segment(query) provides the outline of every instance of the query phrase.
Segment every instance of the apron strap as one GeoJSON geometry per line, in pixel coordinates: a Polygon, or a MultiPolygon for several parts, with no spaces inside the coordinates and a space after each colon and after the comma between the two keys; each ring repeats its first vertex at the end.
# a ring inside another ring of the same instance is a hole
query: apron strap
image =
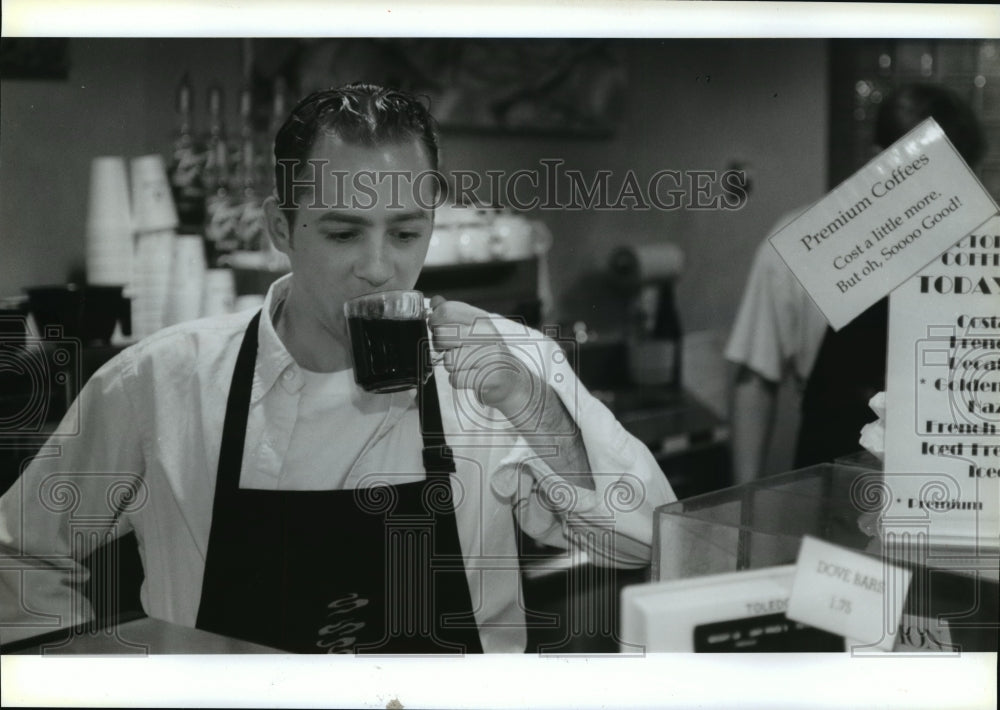
{"type": "Polygon", "coordinates": [[[237,508],[233,503],[239,485],[246,426],[248,416],[258,343],[258,330],[261,312],[257,312],[248,325],[239,350],[229,390],[215,486],[209,541],[206,552],[205,568],[202,585],[202,602],[199,607],[196,626],[203,629],[210,628],[217,610],[210,604],[205,604],[205,591],[225,587],[227,569],[226,548],[212,542],[223,537],[223,531],[230,530],[239,525],[237,508]]]}
{"type": "Polygon", "coordinates": [[[451,449],[447,446],[443,431],[440,406],[435,377],[433,373],[418,388],[418,404],[423,442],[422,458],[425,470],[430,478],[441,476],[447,476],[455,471],[455,467],[451,449]]]}
{"type": "MultiPolygon", "coordinates": [[[[237,358],[228,398],[226,413],[224,421],[216,487],[226,493],[238,489],[246,434],[246,424],[248,419],[258,344],[258,332],[261,313],[259,310],[247,327],[237,358]]],[[[219,495],[215,495],[216,508],[213,512],[213,520],[218,512],[219,495]]]]}

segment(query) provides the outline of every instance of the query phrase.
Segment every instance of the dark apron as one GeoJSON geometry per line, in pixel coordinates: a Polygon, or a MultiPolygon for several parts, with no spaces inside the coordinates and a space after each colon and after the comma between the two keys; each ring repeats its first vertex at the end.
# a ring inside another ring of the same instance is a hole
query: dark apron
{"type": "Polygon", "coordinates": [[[795,468],[826,462],[862,450],[859,442],[861,427],[878,418],[868,405],[870,399],[885,388],[888,322],[888,298],[883,298],[837,332],[828,327],[803,394],[801,420],[795,462],[795,468]]]}
{"type": "Polygon", "coordinates": [[[433,376],[418,391],[426,480],[402,485],[326,491],[276,491],[238,488],[258,341],[259,312],[248,325],[237,359],[226,410],[197,628],[293,652],[443,653],[482,652],[464,568],[450,486],[455,463],[441,433],[440,410],[433,376]]]}

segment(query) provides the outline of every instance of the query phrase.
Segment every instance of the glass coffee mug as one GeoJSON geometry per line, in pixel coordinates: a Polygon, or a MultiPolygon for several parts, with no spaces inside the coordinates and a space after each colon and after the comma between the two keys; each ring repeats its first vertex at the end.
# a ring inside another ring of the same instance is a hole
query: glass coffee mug
{"type": "Polygon", "coordinates": [[[431,362],[429,348],[429,334],[426,321],[430,308],[421,291],[396,290],[375,293],[353,299],[343,305],[350,336],[355,377],[356,382],[366,391],[377,393],[388,393],[415,388],[427,379],[431,372],[431,362]]]}

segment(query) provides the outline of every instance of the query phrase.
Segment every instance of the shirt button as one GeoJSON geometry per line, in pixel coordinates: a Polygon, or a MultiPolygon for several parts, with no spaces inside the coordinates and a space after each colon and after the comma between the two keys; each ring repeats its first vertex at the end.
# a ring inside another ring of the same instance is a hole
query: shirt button
{"type": "Polygon", "coordinates": [[[294,373],[290,370],[286,370],[283,375],[284,380],[290,380],[294,377],[294,373]]]}

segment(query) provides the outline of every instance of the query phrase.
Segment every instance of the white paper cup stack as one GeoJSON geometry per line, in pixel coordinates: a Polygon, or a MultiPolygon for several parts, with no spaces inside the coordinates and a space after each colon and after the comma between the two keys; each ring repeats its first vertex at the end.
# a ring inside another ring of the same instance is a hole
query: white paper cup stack
{"type": "Polygon", "coordinates": [[[147,336],[162,328],[167,322],[167,308],[170,291],[175,234],[178,219],[168,182],[164,161],[161,155],[155,154],[133,158],[131,162],[132,220],[136,235],[136,256],[132,294],[133,332],[138,339],[147,336]]]}
{"type": "Polygon", "coordinates": [[[122,157],[104,156],[95,158],[91,165],[89,202],[86,226],[86,266],[88,283],[98,285],[128,285],[132,278],[134,251],[133,233],[125,161],[122,157]]]}
{"type": "Polygon", "coordinates": [[[177,229],[178,218],[171,194],[163,157],[157,154],[132,158],[131,167],[134,229],[137,233],[154,232],[177,229]]]}
{"type": "Polygon", "coordinates": [[[203,241],[201,235],[178,235],[174,243],[169,299],[165,324],[169,325],[195,319],[201,316],[204,291],[206,265],[203,241]]]}
{"type": "Polygon", "coordinates": [[[203,306],[202,312],[205,317],[227,314],[234,311],[236,298],[235,279],[232,270],[225,268],[220,269],[207,269],[205,277],[203,306]]]}
{"type": "Polygon", "coordinates": [[[139,233],[137,241],[135,276],[131,291],[132,303],[132,321],[133,333],[136,338],[142,338],[154,333],[165,325],[167,304],[170,289],[174,244],[176,237],[172,229],[158,232],[139,233]]]}

